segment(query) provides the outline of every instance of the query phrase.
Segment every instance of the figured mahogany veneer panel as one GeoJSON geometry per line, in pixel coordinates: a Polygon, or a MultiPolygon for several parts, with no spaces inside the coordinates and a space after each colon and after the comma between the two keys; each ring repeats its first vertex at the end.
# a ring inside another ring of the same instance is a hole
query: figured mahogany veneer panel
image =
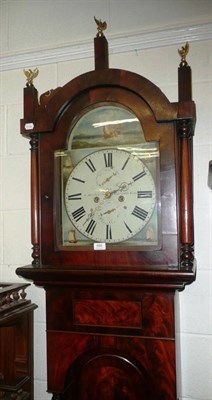
{"type": "Polygon", "coordinates": [[[112,400],[123,399],[138,400],[142,398],[147,398],[148,394],[147,381],[147,375],[142,367],[140,369],[134,364],[125,358],[118,354],[103,354],[91,356],[84,363],[79,378],[80,382],[77,397],[80,400],[112,400]]]}
{"type": "MultiPolygon", "coordinates": [[[[71,387],[64,399],[91,400],[97,400],[106,398],[109,400],[116,400],[120,397],[115,397],[116,393],[116,388],[122,394],[130,395],[126,399],[141,400],[141,398],[155,400],[176,400],[175,352],[175,344],[174,340],[166,339],[153,339],[129,337],[125,336],[121,337],[106,335],[97,335],[77,334],[65,332],[48,332],[47,337],[48,361],[48,390],[52,392],[63,392],[66,387],[71,387]],[[123,379],[129,376],[126,380],[126,386],[124,390],[123,379]],[[130,382],[134,382],[134,389],[130,382]],[[101,397],[97,396],[100,390],[101,397]],[[113,384],[117,378],[116,385],[113,384]],[[154,365],[158,366],[157,371],[154,365]],[[107,397],[102,396],[107,393],[107,397]]],[[[121,399],[125,399],[122,395],[121,399]]]]}
{"type": "Polygon", "coordinates": [[[52,288],[47,290],[47,330],[53,330],[97,333],[103,333],[106,328],[108,333],[135,335],[157,337],[174,338],[174,301],[172,293],[156,292],[143,291],[142,295],[139,291],[129,292],[122,290],[117,291],[111,290],[77,290],[69,288],[58,289],[52,288]]]}
{"type": "Polygon", "coordinates": [[[136,327],[141,327],[141,303],[137,302],[127,301],[101,300],[78,300],[74,302],[74,324],[83,325],[106,326],[104,325],[111,326],[136,327]]]}

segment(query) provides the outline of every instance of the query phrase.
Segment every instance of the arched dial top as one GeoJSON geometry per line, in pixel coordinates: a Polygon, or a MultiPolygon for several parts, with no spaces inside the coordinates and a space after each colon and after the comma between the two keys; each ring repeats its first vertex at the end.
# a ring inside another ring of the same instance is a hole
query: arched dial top
{"type": "Polygon", "coordinates": [[[77,230],[86,237],[96,242],[117,243],[125,241],[133,237],[145,227],[152,215],[156,202],[156,192],[154,180],[149,170],[143,162],[137,156],[125,150],[109,148],[95,151],[82,159],[75,167],[72,171],[68,179],[65,190],[65,204],[67,213],[72,223],[77,230]]]}

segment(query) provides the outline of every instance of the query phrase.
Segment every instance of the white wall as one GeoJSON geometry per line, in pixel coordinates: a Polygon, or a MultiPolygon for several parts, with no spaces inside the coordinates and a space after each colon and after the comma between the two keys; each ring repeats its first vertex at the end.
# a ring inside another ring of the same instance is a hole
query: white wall
{"type": "MultiPolygon", "coordinates": [[[[171,101],[177,101],[177,69],[179,62],[177,49],[183,45],[187,37],[191,39],[188,59],[193,71],[193,97],[197,106],[197,123],[194,141],[194,192],[196,255],[198,266],[197,281],[177,296],[180,327],[177,332],[180,358],[179,376],[182,384],[179,394],[180,400],[212,400],[212,323],[211,319],[212,303],[212,256],[211,252],[212,234],[212,193],[207,186],[208,161],[212,159],[212,38],[210,29],[208,37],[191,37],[189,27],[202,27],[205,33],[212,22],[212,0],[143,0],[137,1],[119,0],[65,0],[0,0],[1,51],[3,70],[0,76],[0,281],[18,281],[15,271],[17,267],[31,263],[30,225],[30,189],[29,144],[27,140],[22,138],[19,131],[19,121],[22,116],[23,95],[22,91],[26,81],[21,68],[30,66],[24,62],[32,58],[32,51],[37,56],[43,65],[38,65],[40,73],[34,84],[41,94],[47,90],[64,84],[74,77],[93,68],[93,58],[88,54],[87,58],[67,61],[50,63],[50,50],[78,45],[84,50],[87,42],[92,45],[96,30],[93,15],[108,21],[107,39],[113,42],[118,38],[121,44],[127,37],[138,38],[144,31],[146,44],[149,37],[151,43],[143,49],[139,49],[134,44],[134,50],[127,53],[123,50],[113,51],[110,57],[110,66],[134,71],[148,78],[161,88],[171,101]],[[162,44],[159,48],[151,35],[152,31],[157,32],[162,44]],[[175,45],[172,29],[179,34],[179,43],[175,45]],[[163,41],[168,36],[169,43],[163,41]],[[45,63],[43,53],[47,59],[45,63]]],[[[45,333],[45,312],[44,291],[32,285],[28,291],[31,298],[39,307],[35,312],[35,400],[46,400],[52,398],[46,392],[45,333]]],[[[36,65],[36,60],[32,60],[32,65],[36,65]]]]}

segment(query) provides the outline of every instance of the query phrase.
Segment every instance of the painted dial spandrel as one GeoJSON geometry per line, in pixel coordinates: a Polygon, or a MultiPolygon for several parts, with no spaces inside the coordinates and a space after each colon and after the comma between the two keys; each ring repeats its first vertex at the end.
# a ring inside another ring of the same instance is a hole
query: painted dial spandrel
{"type": "Polygon", "coordinates": [[[117,243],[125,241],[133,237],[144,228],[150,219],[154,210],[156,199],[156,191],[154,181],[150,172],[143,162],[137,157],[126,151],[115,149],[108,149],[93,152],[80,161],[73,170],[68,179],[65,190],[65,204],[68,215],[74,227],[86,237],[96,242],[117,243]]]}

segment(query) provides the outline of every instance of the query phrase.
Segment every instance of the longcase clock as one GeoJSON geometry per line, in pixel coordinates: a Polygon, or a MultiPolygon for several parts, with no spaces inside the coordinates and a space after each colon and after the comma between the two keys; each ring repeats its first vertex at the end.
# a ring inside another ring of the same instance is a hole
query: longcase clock
{"type": "Polygon", "coordinates": [[[21,123],[21,133],[31,141],[31,187],[32,265],[18,268],[17,273],[46,289],[48,391],[53,394],[52,399],[81,400],[173,400],[177,398],[175,344],[174,303],[175,292],[195,280],[195,265],[193,243],[192,154],[192,140],[195,123],[195,106],[191,97],[191,70],[186,61],[187,45],[180,50],[181,62],[178,70],[179,102],[171,103],[156,85],[139,75],[125,70],[108,68],[108,47],[101,22],[97,20],[98,32],[94,40],[95,56],[95,69],[77,77],[63,86],[45,93],[38,98],[31,73],[26,71],[28,80],[24,93],[24,117],[21,123]]]}

